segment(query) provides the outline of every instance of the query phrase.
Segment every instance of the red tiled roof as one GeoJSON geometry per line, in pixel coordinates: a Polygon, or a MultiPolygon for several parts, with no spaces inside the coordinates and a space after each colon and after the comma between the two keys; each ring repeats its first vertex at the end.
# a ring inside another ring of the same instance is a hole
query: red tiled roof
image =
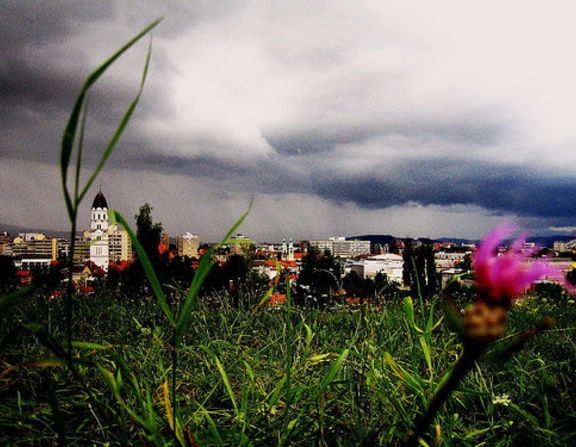
{"type": "Polygon", "coordinates": [[[118,263],[114,262],[111,262],[109,265],[109,269],[115,269],[121,272],[127,268],[128,266],[132,265],[134,261],[122,261],[118,263]]]}
{"type": "Polygon", "coordinates": [[[284,304],[286,300],[286,294],[274,293],[269,297],[268,302],[268,304],[271,305],[284,304]]]}

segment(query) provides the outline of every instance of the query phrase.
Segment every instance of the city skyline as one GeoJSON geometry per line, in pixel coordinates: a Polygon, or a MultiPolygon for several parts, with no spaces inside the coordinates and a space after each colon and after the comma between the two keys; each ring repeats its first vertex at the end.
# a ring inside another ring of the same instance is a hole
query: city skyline
{"type": "MultiPolygon", "coordinates": [[[[98,180],[112,206],[130,220],[144,202],[152,204],[154,217],[171,235],[193,230],[204,240],[218,241],[254,200],[252,211],[239,231],[257,240],[316,239],[333,235],[390,234],[399,237],[462,238],[479,239],[501,220],[513,220],[536,236],[576,232],[576,212],[570,200],[576,195],[576,132],[572,109],[576,99],[576,65],[569,57],[576,32],[570,21],[576,6],[564,0],[546,8],[515,1],[505,3],[490,1],[474,5],[451,1],[405,5],[394,2],[231,2],[67,2],[0,2],[4,12],[0,20],[0,62],[0,224],[65,232],[67,223],[57,166],[61,135],[74,100],[86,76],[119,47],[157,17],[165,17],[152,34],[152,59],[143,97],[131,123],[98,180]]],[[[87,174],[138,87],[148,45],[144,40],[113,66],[91,95],[85,149],[87,174]]],[[[78,228],[89,226],[90,199],[79,210],[78,228]]]]}

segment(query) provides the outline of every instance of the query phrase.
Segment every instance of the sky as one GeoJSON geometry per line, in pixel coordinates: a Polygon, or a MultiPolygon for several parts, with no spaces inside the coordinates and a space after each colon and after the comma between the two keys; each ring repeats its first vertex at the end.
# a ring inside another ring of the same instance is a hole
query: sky
{"type": "Polygon", "coordinates": [[[253,201],[251,212],[239,231],[255,240],[312,239],[335,235],[390,234],[400,237],[442,237],[479,238],[501,221],[512,221],[535,235],[576,234],[576,58],[576,29],[573,25],[576,7],[573,1],[417,1],[365,0],[143,1],[0,1],[0,225],[64,231],[68,226],[58,168],[62,133],[85,77],[153,20],[164,17],[161,23],[108,70],[90,92],[82,173],[86,180],[138,89],[150,43],[152,47],[150,67],[141,101],[126,131],[80,209],[78,228],[89,228],[89,209],[100,184],[109,205],[131,220],[145,201],[151,204],[154,216],[172,236],[189,230],[205,241],[219,240],[253,201]]]}

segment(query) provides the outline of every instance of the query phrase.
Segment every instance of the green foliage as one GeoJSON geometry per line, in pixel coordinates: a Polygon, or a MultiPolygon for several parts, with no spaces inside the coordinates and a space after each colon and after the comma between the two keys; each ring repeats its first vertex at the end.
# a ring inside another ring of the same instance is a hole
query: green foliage
{"type": "Polygon", "coordinates": [[[303,257],[298,283],[297,304],[303,304],[310,305],[314,303],[322,307],[329,302],[333,292],[340,292],[342,279],[343,271],[339,258],[335,257],[327,250],[323,253],[319,252],[318,248],[314,246],[309,246],[307,255],[303,257]],[[313,302],[310,302],[309,296],[313,302]]]}
{"type": "Polygon", "coordinates": [[[134,216],[136,223],[137,231],[136,235],[145,252],[153,265],[157,265],[160,259],[158,248],[163,228],[162,224],[159,222],[153,222],[151,213],[153,209],[147,202],[139,208],[138,214],[134,216]]]}
{"type": "Polygon", "coordinates": [[[12,258],[10,256],[6,256],[0,255],[0,294],[6,294],[13,291],[17,284],[16,277],[16,269],[13,262],[12,258]]]}
{"type": "Polygon", "coordinates": [[[374,282],[368,278],[363,278],[355,272],[353,271],[346,275],[343,279],[343,287],[346,291],[347,295],[351,297],[372,298],[376,295],[376,287],[374,282]]]}
{"type": "MultiPolygon", "coordinates": [[[[200,299],[180,350],[178,389],[180,395],[179,414],[183,439],[194,439],[201,445],[275,445],[286,438],[286,445],[399,445],[402,437],[422,408],[422,393],[437,385],[461,352],[460,341],[443,323],[430,332],[430,357],[435,374],[432,379],[426,355],[418,338],[421,332],[411,328],[412,342],[407,337],[407,328],[398,323],[408,318],[406,303],[391,303],[377,312],[304,310],[292,308],[293,333],[290,339],[286,320],[281,310],[272,307],[256,313],[235,309],[212,311],[207,300],[200,299]],[[289,345],[293,351],[289,397],[286,385],[286,358],[289,345]]],[[[74,343],[79,351],[78,370],[109,416],[106,423],[99,412],[95,419],[85,390],[78,382],[67,379],[66,370],[35,337],[15,337],[3,352],[0,380],[0,445],[15,445],[26,439],[39,444],[56,434],[47,383],[52,380],[69,445],[141,445],[140,437],[150,445],[173,442],[165,401],[164,384],[171,374],[171,336],[154,300],[136,300],[128,296],[99,293],[76,299],[78,318],[73,328],[79,339],[90,343],[74,343]]],[[[525,304],[510,315],[509,334],[536,327],[543,309],[557,321],[557,327],[538,336],[506,362],[479,362],[438,415],[442,441],[445,445],[571,445],[576,439],[573,427],[576,383],[573,372],[576,367],[576,306],[564,308],[552,305],[535,296],[532,305],[525,304]]],[[[54,339],[64,335],[64,302],[37,295],[27,297],[24,306],[13,306],[0,315],[0,340],[10,333],[17,321],[50,321],[54,339]]],[[[412,308],[415,324],[421,331],[427,328],[417,306],[412,308]]],[[[435,434],[432,429],[426,441],[433,446],[435,434]]],[[[434,325],[442,315],[434,310],[434,325]]]]}
{"type": "Polygon", "coordinates": [[[406,239],[403,254],[403,279],[404,285],[411,288],[411,293],[413,296],[420,295],[427,300],[433,297],[438,290],[439,284],[438,277],[436,272],[433,248],[431,244],[425,243],[415,248],[411,239],[406,239]]]}

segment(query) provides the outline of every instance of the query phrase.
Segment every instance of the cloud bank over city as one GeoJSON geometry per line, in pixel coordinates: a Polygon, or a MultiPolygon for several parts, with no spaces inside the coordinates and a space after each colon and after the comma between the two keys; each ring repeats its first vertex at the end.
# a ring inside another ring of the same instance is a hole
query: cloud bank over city
{"type": "MultiPolygon", "coordinates": [[[[368,234],[433,237],[447,236],[477,238],[501,220],[514,220],[534,234],[573,232],[576,221],[576,150],[576,82],[576,63],[571,56],[576,31],[571,22],[576,6],[566,0],[538,6],[519,1],[466,4],[456,1],[403,3],[387,1],[254,2],[122,1],[82,2],[0,1],[3,13],[0,19],[0,223],[63,231],[67,227],[57,168],[61,135],[76,96],[86,76],[132,36],[161,15],[165,18],[152,34],[152,60],[142,100],[127,131],[98,181],[110,205],[130,218],[146,200],[154,207],[153,215],[169,232],[196,231],[203,240],[217,240],[254,199],[253,209],[241,231],[258,240],[368,234]]],[[[114,65],[90,95],[85,164],[92,167],[137,90],[149,43],[146,38],[114,65]]]]}

